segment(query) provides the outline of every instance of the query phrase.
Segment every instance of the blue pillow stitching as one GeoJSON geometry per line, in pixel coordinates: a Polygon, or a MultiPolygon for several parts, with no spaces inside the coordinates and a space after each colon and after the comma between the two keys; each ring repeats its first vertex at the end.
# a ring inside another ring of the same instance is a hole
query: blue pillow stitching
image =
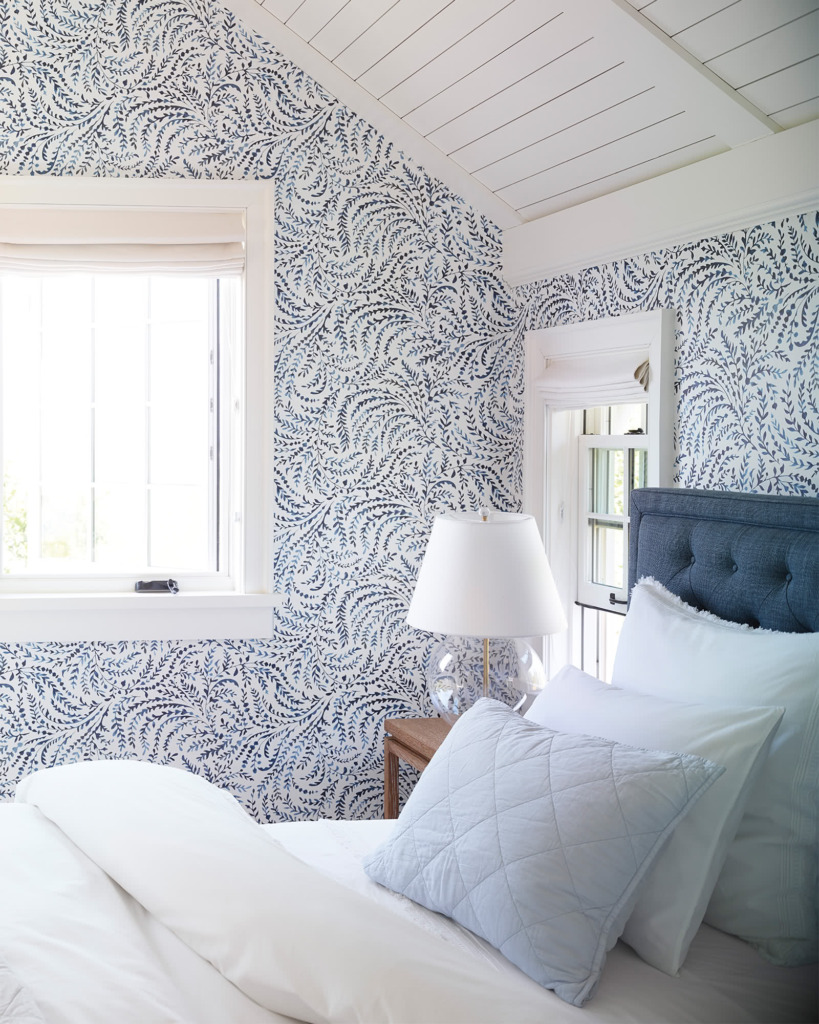
{"type": "MultiPolygon", "coordinates": [[[[533,942],[528,928],[525,924],[519,908],[519,902],[514,893],[507,873],[498,819],[497,787],[496,780],[498,767],[497,762],[499,746],[504,735],[513,724],[508,718],[502,725],[501,732],[495,739],[491,780],[491,791],[493,800],[494,814],[492,815],[495,828],[497,845],[503,870],[503,876],[506,886],[509,899],[520,924],[518,931],[506,936],[501,945],[507,946],[511,938],[523,933],[529,946],[531,955],[536,964],[543,965],[543,959],[539,954],[533,942]]],[[[547,755],[547,764],[551,751],[552,737],[549,736],[549,755],[547,755]]],[[[520,763],[528,761],[530,756],[536,756],[534,751],[520,763]]],[[[549,794],[551,797],[551,780],[548,780],[549,794]]],[[[479,919],[476,913],[475,918],[479,919]]]]}

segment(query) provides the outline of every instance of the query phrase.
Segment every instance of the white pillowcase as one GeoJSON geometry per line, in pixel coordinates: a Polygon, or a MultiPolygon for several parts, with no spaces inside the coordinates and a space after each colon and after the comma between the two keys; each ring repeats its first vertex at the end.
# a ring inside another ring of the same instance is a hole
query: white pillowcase
{"type": "Polygon", "coordinates": [[[640,890],[639,896],[622,937],[648,963],[669,974],[677,974],[700,924],[756,775],[769,750],[770,742],[783,713],[783,708],[718,708],[670,701],[610,686],[572,666],[565,667],[538,696],[525,716],[548,728],[564,732],[583,732],[634,746],[698,755],[725,766],[726,770],[677,827],[640,890]]]}
{"type": "Polygon", "coordinates": [[[734,708],[765,704],[783,706],[785,712],[728,854],[704,919],[707,923],[752,942],[767,958],[784,965],[811,963],[818,959],[817,828],[817,779],[819,775],[819,634],[772,632],[730,623],[690,607],[653,580],[642,580],[635,586],[617,650],[612,681],[616,686],[669,698],[734,708]]]}
{"type": "Polygon", "coordinates": [[[629,916],[639,888],[675,826],[725,769],[697,756],[644,750],[600,738],[556,732],[525,720],[498,701],[481,699],[458,719],[410,795],[390,839],[363,861],[370,878],[434,911],[445,914],[488,941],[538,983],[579,1007],[594,993],[606,959],[629,916]]]}

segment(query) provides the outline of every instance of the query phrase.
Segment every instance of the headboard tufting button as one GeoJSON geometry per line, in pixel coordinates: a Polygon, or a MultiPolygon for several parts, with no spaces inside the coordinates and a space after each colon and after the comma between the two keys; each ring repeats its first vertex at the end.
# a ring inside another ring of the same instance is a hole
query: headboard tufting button
{"type": "Polygon", "coordinates": [[[784,578],[787,583],[791,582],[793,578],[792,573],[788,572],[789,573],[786,573],[784,578]]]}
{"type": "Polygon", "coordinates": [[[738,571],[738,567],[736,563],[732,564],[732,572],[734,572],[734,573],[738,571]]]}
{"type": "Polygon", "coordinates": [[[694,555],[692,554],[690,558],[690,565],[694,565],[696,560],[694,555]]]}

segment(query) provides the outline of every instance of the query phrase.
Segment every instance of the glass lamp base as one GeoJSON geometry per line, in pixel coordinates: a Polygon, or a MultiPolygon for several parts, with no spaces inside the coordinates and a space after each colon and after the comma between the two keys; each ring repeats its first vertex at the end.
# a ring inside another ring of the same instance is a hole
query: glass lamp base
{"type": "MultiPolygon", "coordinates": [[[[451,722],[483,696],[483,647],[481,639],[450,637],[433,649],[427,672],[427,683],[430,700],[437,713],[446,721],[451,722]]],[[[489,640],[489,697],[499,700],[516,709],[522,706],[528,695],[538,692],[545,685],[546,679],[542,662],[530,644],[520,639],[489,640]]]]}

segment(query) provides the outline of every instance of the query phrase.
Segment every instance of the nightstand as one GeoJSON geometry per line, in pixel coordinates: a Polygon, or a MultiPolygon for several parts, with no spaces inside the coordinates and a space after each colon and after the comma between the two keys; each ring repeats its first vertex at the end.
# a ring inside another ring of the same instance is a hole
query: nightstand
{"type": "Polygon", "coordinates": [[[384,763],[384,819],[394,819],[398,817],[399,798],[398,787],[398,759],[402,759],[420,771],[424,769],[450,730],[452,726],[440,718],[394,718],[385,720],[384,763]]]}

